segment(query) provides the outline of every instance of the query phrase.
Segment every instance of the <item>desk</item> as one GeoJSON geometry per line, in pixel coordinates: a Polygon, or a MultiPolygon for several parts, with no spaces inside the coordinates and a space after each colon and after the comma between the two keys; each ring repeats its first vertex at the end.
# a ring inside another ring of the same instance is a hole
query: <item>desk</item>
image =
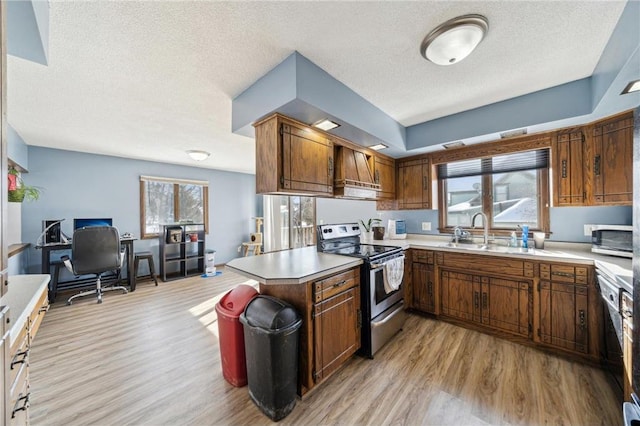
{"type": "MultiPolygon", "coordinates": [[[[51,252],[55,251],[68,250],[72,248],[72,242],[64,243],[48,244],[35,246],[36,249],[42,250],[41,257],[41,274],[50,274],[50,258],[51,252]]],[[[133,242],[136,240],[132,238],[120,238],[121,246],[125,249],[126,263],[126,285],[130,286],[133,281],[133,266],[134,257],[133,242]]],[[[57,286],[57,290],[76,288],[80,287],[81,282],[76,282],[75,286],[73,281],[59,282],[57,286]]]]}

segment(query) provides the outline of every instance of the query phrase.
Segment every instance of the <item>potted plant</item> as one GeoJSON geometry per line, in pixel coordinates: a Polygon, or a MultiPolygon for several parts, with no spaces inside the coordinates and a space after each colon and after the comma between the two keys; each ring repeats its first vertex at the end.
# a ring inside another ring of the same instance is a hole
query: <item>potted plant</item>
{"type": "Polygon", "coordinates": [[[381,219],[375,218],[370,218],[366,223],[363,219],[359,221],[361,225],[364,230],[365,231],[361,233],[361,238],[366,241],[371,241],[373,238],[373,229],[372,229],[377,223],[381,223],[381,219]]]}
{"type": "Polygon", "coordinates": [[[8,202],[16,202],[20,203],[24,201],[34,201],[38,199],[41,193],[41,189],[37,187],[26,185],[22,179],[19,172],[13,167],[8,172],[8,202]]]}

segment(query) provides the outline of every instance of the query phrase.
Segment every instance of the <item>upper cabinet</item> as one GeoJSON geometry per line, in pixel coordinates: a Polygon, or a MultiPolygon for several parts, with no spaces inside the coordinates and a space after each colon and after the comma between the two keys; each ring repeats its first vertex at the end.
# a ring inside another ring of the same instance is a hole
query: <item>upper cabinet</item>
{"type": "Polygon", "coordinates": [[[553,148],[555,153],[553,163],[553,170],[555,174],[554,203],[555,206],[580,206],[585,204],[585,195],[583,165],[583,153],[585,141],[585,135],[582,128],[557,132],[556,136],[553,142],[553,148]]]}
{"type": "Polygon", "coordinates": [[[575,129],[565,129],[557,132],[553,144],[553,199],[556,206],[632,205],[632,192],[633,168],[632,164],[633,148],[633,114],[628,112],[575,129]]]}
{"type": "Polygon", "coordinates": [[[421,159],[398,161],[397,201],[399,209],[430,209],[430,190],[431,186],[429,158],[419,158],[421,159]]]}
{"type": "Polygon", "coordinates": [[[279,193],[300,193],[324,196],[333,196],[334,158],[333,143],[326,135],[279,115],[275,115],[255,124],[256,138],[256,190],[258,194],[279,193]]]}
{"type": "Polygon", "coordinates": [[[394,200],[396,197],[396,179],[395,160],[375,155],[374,158],[374,182],[380,185],[380,190],[378,193],[378,200],[394,200]]]}
{"type": "Polygon", "coordinates": [[[633,167],[632,163],[633,155],[633,114],[625,114],[614,119],[602,122],[596,123],[593,132],[593,148],[592,155],[585,161],[590,162],[593,179],[593,205],[610,205],[631,204],[633,197],[633,167]]]}

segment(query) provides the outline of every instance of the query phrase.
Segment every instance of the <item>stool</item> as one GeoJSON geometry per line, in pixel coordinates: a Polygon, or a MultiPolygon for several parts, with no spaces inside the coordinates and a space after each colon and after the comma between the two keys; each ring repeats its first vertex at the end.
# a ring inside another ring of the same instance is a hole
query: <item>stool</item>
{"type": "Polygon", "coordinates": [[[260,255],[261,253],[261,243],[243,242],[242,245],[244,249],[244,257],[248,256],[250,250],[252,250],[254,255],[260,255]]]}
{"type": "Polygon", "coordinates": [[[136,285],[139,277],[140,278],[144,279],[148,278],[152,279],[155,283],[156,287],[158,284],[155,272],[155,268],[153,258],[153,254],[148,251],[143,252],[136,252],[134,255],[134,272],[133,281],[130,286],[131,292],[135,291],[136,285]],[[138,269],[140,260],[147,260],[150,274],[138,277],[138,269]]]}

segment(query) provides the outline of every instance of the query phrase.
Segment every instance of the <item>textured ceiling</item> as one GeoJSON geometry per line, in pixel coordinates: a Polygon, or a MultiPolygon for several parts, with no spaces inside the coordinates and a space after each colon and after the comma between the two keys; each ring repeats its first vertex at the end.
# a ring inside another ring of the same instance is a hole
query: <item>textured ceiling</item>
{"type": "Polygon", "coordinates": [[[253,139],[231,134],[231,100],[296,50],[400,123],[407,126],[590,76],[626,4],[622,1],[383,2],[66,2],[50,1],[49,65],[45,66],[10,56],[8,62],[8,120],[28,145],[32,145],[253,173],[255,166],[253,139]],[[422,59],[418,47],[429,30],[454,16],[476,12],[488,17],[490,27],[487,37],[470,57],[452,67],[438,67],[422,59]],[[197,164],[185,155],[187,149],[200,149],[213,153],[208,160],[197,164]]]}

